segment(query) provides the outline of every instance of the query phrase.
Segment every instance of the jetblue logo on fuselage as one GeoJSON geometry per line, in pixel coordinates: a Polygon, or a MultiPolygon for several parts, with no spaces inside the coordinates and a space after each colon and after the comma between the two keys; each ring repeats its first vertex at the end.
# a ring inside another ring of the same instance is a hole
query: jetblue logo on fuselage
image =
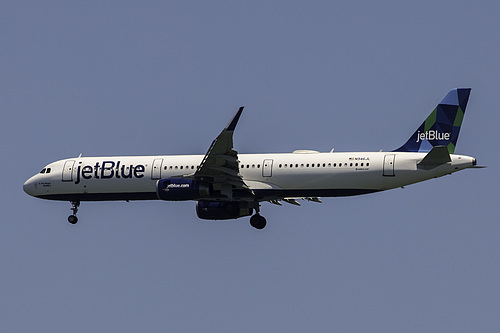
{"type": "Polygon", "coordinates": [[[435,130],[430,130],[422,133],[419,130],[417,134],[417,139],[416,141],[417,143],[421,141],[428,140],[428,141],[435,140],[448,140],[450,139],[451,133],[440,133],[439,131],[435,130]]]}
{"type": "Polygon", "coordinates": [[[116,162],[112,161],[103,161],[101,165],[98,161],[95,165],[78,166],[77,170],[77,174],[75,184],[79,184],[82,179],[87,180],[94,178],[97,179],[102,179],[121,178],[125,179],[136,178],[140,178],[144,177],[145,166],[140,164],[136,165],[131,164],[127,165],[122,165],[120,160],[116,162]]]}

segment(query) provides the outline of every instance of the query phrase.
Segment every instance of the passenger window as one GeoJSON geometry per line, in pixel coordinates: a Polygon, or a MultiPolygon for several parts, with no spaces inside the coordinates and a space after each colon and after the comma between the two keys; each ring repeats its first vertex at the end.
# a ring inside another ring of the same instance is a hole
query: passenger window
{"type": "Polygon", "coordinates": [[[355,163],[356,168],[358,165],[358,163],[355,163]]]}
{"type": "Polygon", "coordinates": [[[260,164],[259,165],[258,163],[257,168],[260,168],[260,164]]]}
{"type": "Polygon", "coordinates": [[[252,168],[255,168],[255,164],[252,164],[252,168]]]}
{"type": "Polygon", "coordinates": [[[282,168],[282,164],[279,164],[279,168],[282,168]]]}
{"type": "Polygon", "coordinates": [[[306,164],[306,167],[309,167],[309,164],[306,164]]]}
{"type": "Polygon", "coordinates": [[[301,164],[301,167],[304,167],[304,164],[301,164]]]}
{"type": "Polygon", "coordinates": [[[361,163],[361,167],[365,166],[364,165],[364,163],[361,163]]]}
{"type": "Polygon", "coordinates": [[[369,166],[369,163],[367,163],[366,166],[369,166]]]}

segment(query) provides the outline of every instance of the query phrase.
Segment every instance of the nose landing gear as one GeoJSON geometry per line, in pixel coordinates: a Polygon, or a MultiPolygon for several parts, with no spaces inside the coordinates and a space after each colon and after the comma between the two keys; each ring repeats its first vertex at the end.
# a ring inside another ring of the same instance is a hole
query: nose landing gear
{"type": "Polygon", "coordinates": [[[78,221],[78,217],[77,219],[76,213],[78,212],[78,208],[80,204],[80,202],[78,201],[71,201],[72,206],[71,211],[72,209],[73,214],[68,217],[68,222],[72,224],[76,224],[78,221]]]}

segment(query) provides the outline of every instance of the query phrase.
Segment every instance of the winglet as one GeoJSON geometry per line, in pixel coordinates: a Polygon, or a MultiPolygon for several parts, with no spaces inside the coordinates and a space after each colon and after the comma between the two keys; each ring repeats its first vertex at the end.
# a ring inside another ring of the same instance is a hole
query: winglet
{"type": "Polygon", "coordinates": [[[225,131],[234,131],[237,123],[239,119],[244,108],[245,107],[241,106],[235,115],[225,129],[225,131]]]}

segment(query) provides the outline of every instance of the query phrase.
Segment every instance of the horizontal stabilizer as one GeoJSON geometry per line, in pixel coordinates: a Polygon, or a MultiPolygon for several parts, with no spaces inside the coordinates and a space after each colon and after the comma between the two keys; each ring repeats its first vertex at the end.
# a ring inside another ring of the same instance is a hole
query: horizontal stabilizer
{"type": "Polygon", "coordinates": [[[451,158],[446,146],[436,146],[428,153],[426,155],[422,160],[422,161],[418,163],[418,167],[422,168],[427,169],[433,168],[446,163],[451,162],[451,158]]]}

